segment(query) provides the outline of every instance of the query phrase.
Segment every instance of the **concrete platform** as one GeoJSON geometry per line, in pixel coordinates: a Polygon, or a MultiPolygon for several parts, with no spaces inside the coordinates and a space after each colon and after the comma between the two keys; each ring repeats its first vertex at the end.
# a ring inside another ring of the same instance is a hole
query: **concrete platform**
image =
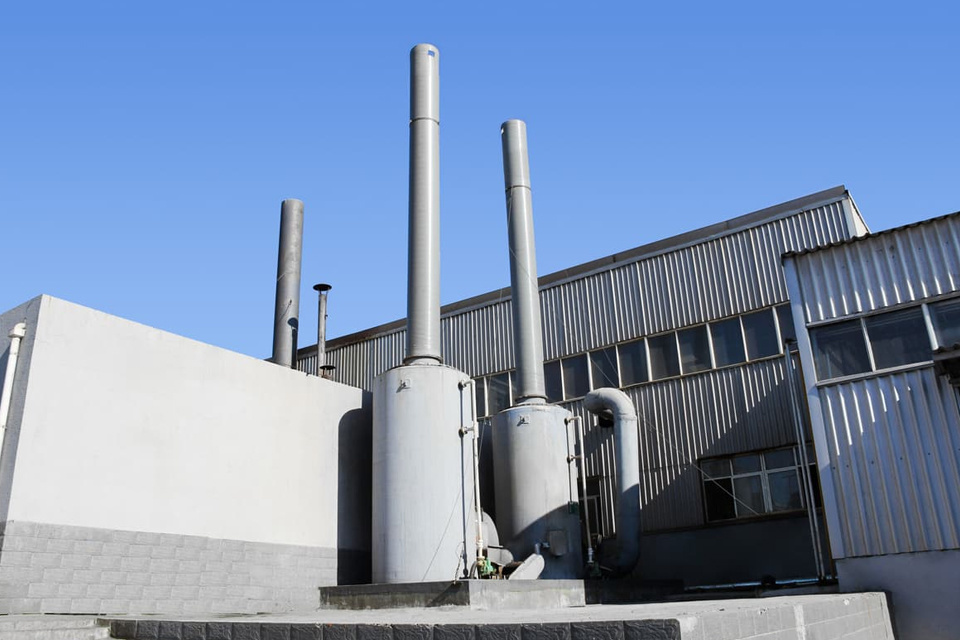
{"type": "Polygon", "coordinates": [[[894,640],[886,597],[883,593],[855,593],[629,605],[589,605],[583,607],[486,611],[460,607],[409,608],[353,611],[329,609],[307,614],[267,615],[196,619],[181,617],[103,617],[110,626],[112,637],[127,640],[595,640],[850,640],[894,640]]]}
{"type": "Polygon", "coordinates": [[[454,582],[437,582],[320,587],[320,608],[353,610],[453,606],[482,610],[527,609],[543,609],[569,607],[582,607],[586,605],[584,584],[582,580],[470,580],[454,582]]]}

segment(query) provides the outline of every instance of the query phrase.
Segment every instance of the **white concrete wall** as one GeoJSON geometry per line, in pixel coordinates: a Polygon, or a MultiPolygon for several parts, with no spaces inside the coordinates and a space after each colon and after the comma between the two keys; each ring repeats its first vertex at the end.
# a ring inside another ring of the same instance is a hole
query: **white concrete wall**
{"type": "Polygon", "coordinates": [[[333,548],[337,546],[338,435],[341,429],[370,422],[363,391],[204,344],[43,295],[36,325],[27,329],[36,338],[29,361],[29,385],[23,402],[8,510],[1,519],[333,548]]]}

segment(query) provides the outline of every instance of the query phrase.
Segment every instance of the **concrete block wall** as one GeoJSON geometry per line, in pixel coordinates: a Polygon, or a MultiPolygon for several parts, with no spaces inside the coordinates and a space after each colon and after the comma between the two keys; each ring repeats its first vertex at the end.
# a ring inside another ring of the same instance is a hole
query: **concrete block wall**
{"type": "Polygon", "coordinates": [[[5,524],[0,542],[0,614],[19,613],[192,614],[253,613],[314,610],[318,607],[318,586],[336,584],[336,549],[208,538],[196,536],[140,532],[10,521],[5,524]]]}

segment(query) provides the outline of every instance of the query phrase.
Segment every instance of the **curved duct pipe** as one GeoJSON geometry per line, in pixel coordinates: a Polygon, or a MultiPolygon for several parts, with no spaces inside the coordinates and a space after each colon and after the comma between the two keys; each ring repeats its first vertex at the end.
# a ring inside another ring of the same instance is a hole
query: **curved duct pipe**
{"type": "Polygon", "coordinates": [[[26,323],[18,323],[9,331],[10,344],[7,364],[0,393],[0,457],[2,457],[3,443],[5,439],[5,432],[10,411],[14,378],[17,366],[21,340],[26,336],[26,323]]]}
{"type": "Polygon", "coordinates": [[[613,418],[616,450],[617,482],[620,492],[615,508],[615,521],[617,533],[616,545],[612,553],[602,549],[600,563],[618,576],[628,574],[635,566],[639,557],[640,519],[639,478],[640,473],[639,454],[638,421],[636,410],[628,396],[620,390],[611,388],[601,388],[588,393],[584,399],[584,407],[591,413],[613,418]]]}

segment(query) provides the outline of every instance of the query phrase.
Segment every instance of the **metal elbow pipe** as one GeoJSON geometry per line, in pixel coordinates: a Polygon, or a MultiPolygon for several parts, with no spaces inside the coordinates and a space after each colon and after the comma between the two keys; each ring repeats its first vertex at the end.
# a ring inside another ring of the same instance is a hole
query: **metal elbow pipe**
{"type": "Polygon", "coordinates": [[[587,411],[599,415],[612,416],[614,424],[614,434],[616,450],[617,482],[620,494],[615,507],[615,519],[617,534],[616,545],[612,552],[603,551],[600,560],[601,564],[612,569],[614,575],[624,575],[633,570],[639,558],[640,513],[639,478],[640,474],[639,455],[638,420],[636,411],[632,402],[626,394],[615,388],[601,388],[588,393],[583,400],[587,411]]]}

